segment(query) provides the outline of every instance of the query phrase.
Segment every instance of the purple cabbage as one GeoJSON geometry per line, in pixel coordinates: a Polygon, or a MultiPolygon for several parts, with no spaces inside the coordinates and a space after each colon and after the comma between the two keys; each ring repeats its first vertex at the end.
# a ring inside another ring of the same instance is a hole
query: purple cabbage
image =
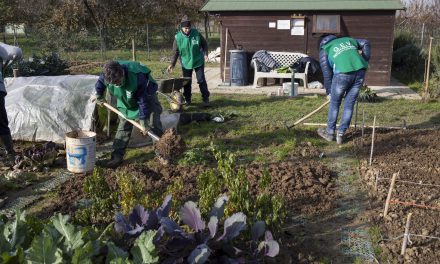
{"type": "Polygon", "coordinates": [[[148,230],[158,230],[158,237],[160,237],[163,233],[161,229],[161,219],[168,216],[171,206],[172,202],[171,195],[167,195],[164,200],[162,206],[156,209],[151,211],[145,210],[144,207],[139,205],[134,207],[132,211],[128,217],[128,221],[119,211],[115,217],[115,228],[116,232],[125,234],[131,236],[136,236],[140,235],[143,231],[148,230]]]}
{"type": "Polygon", "coordinates": [[[181,209],[180,213],[180,217],[183,223],[187,225],[191,228],[196,232],[197,232],[201,231],[205,229],[205,222],[202,220],[200,212],[195,203],[191,201],[187,201],[181,209]]]}

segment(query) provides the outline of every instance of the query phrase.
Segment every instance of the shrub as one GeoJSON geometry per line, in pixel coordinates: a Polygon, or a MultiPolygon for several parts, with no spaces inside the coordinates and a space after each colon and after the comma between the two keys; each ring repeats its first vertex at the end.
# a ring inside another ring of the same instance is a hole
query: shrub
{"type": "Polygon", "coordinates": [[[361,102],[376,102],[378,98],[376,92],[375,92],[370,88],[367,86],[362,86],[359,92],[358,101],[361,102]]]}
{"type": "Polygon", "coordinates": [[[207,205],[212,204],[216,198],[225,190],[227,190],[228,202],[225,212],[227,217],[237,212],[242,212],[248,216],[251,223],[262,220],[273,229],[277,231],[281,230],[281,225],[285,219],[286,215],[283,196],[273,195],[270,192],[271,177],[268,171],[263,171],[263,176],[259,182],[259,188],[255,194],[251,194],[250,187],[250,183],[244,169],[236,164],[236,158],[234,154],[227,152],[222,152],[213,145],[210,145],[218,164],[216,169],[209,170],[199,176],[198,179],[199,205],[204,216],[208,211],[207,205]]]}
{"type": "Polygon", "coordinates": [[[413,34],[409,31],[403,30],[396,30],[393,45],[393,51],[403,47],[409,44],[414,44],[416,43],[416,39],[413,34]]]}
{"type": "Polygon", "coordinates": [[[28,61],[22,60],[17,61],[13,63],[12,67],[8,67],[6,71],[6,76],[12,76],[12,68],[18,69],[21,76],[51,76],[64,75],[69,73],[68,68],[69,67],[66,61],[62,60],[57,53],[53,53],[49,54],[44,54],[40,56],[34,54],[28,61]]]}
{"type": "Polygon", "coordinates": [[[111,190],[105,178],[103,169],[97,167],[94,170],[92,175],[86,178],[83,187],[85,193],[88,200],[83,208],[78,210],[75,214],[75,219],[78,223],[85,224],[94,223],[92,224],[101,223],[109,223],[113,217],[115,212],[115,208],[118,202],[118,197],[117,193],[111,190]]]}
{"type": "Polygon", "coordinates": [[[393,72],[403,77],[408,80],[423,80],[424,67],[425,63],[426,54],[422,50],[416,43],[415,38],[409,33],[404,31],[402,32],[398,32],[393,45],[392,68],[393,72]]]}

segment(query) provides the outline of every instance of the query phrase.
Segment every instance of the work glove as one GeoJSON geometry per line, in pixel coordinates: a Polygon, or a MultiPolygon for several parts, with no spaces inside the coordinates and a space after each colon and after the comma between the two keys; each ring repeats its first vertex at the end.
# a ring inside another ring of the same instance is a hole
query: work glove
{"type": "Polygon", "coordinates": [[[92,96],[91,99],[92,102],[96,102],[96,104],[99,104],[97,105],[102,106],[104,102],[105,104],[106,102],[106,101],[103,95],[100,95],[96,94],[92,96]]]}
{"type": "Polygon", "coordinates": [[[167,72],[170,73],[171,73],[174,67],[170,64],[167,68],[167,72]]]}
{"type": "Polygon", "coordinates": [[[141,131],[144,136],[146,136],[147,135],[149,130],[151,129],[147,123],[148,122],[144,119],[140,119],[139,121],[140,125],[145,129],[141,131]]]}

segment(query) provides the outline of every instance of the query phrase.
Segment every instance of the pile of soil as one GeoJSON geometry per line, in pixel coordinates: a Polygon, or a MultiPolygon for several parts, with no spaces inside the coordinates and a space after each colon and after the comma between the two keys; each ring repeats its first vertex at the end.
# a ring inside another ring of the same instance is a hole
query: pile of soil
{"type": "Polygon", "coordinates": [[[177,134],[177,133],[176,129],[172,128],[165,131],[165,132],[160,139],[155,145],[155,150],[163,159],[171,161],[181,155],[186,150],[186,146],[181,136],[177,134]]]}
{"type": "Polygon", "coordinates": [[[401,257],[400,252],[402,241],[401,237],[404,233],[407,214],[412,213],[410,233],[418,235],[440,237],[440,188],[440,146],[437,142],[440,137],[440,130],[401,130],[399,131],[383,131],[376,134],[372,167],[368,166],[371,140],[370,133],[364,138],[357,137],[354,141],[357,152],[363,160],[360,169],[362,177],[369,186],[371,202],[373,206],[371,221],[379,227],[384,238],[380,245],[383,252],[382,257],[397,263],[409,262],[416,263],[436,263],[440,257],[440,240],[411,236],[413,244],[409,245],[405,255],[401,257]],[[399,172],[391,200],[418,204],[430,208],[420,208],[410,205],[390,204],[388,216],[384,218],[383,213],[384,205],[388,192],[392,175],[399,172]],[[416,183],[430,184],[436,186],[420,185],[416,183]],[[376,178],[378,178],[377,185],[377,191],[375,188],[376,178]]]}

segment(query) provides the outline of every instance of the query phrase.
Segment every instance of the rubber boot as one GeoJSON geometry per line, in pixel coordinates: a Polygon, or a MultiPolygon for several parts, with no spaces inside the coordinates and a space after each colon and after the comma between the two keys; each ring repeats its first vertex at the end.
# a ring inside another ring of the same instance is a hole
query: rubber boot
{"type": "Polygon", "coordinates": [[[0,136],[1,140],[2,141],[5,148],[6,159],[4,162],[6,166],[13,166],[15,161],[15,152],[13,148],[13,143],[11,135],[9,134],[10,135],[6,135],[0,136]]]}
{"type": "Polygon", "coordinates": [[[104,166],[108,168],[116,168],[120,165],[122,164],[123,160],[123,156],[120,155],[115,153],[112,153],[111,158],[111,160],[107,162],[104,166]]]}
{"type": "Polygon", "coordinates": [[[6,152],[7,155],[15,155],[15,152],[13,148],[13,143],[11,135],[9,134],[10,135],[6,135],[0,136],[0,137],[4,145],[6,152]]]}

